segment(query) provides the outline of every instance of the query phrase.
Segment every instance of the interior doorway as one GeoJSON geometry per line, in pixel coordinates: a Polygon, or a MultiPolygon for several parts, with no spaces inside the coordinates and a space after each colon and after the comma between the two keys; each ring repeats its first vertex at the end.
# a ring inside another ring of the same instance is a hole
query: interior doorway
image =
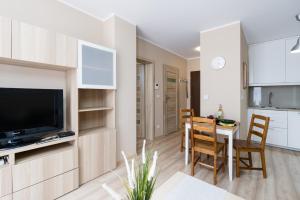
{"type": "Polygon", "coordinates": [[[194,112],[195,116],[200,116],[200,99],[201,101],[200,94],[200,71],[191,71],[190,74],[190,92],[191,96],[190,101],[190,108],[194,109],[194,112]]]}
{"type": "Polygon", "coordinates": [[[137,143],[137,148],[138,152],[141,148],[144,139],[152,141],[154,138],[154,63],[141,59],[137,59],[136,70],[137,74],[136,75],[136,121],[137,143]]]}
{"type": "Polygon", "coordinates": [[[164,66],[164,134],[169,134],[178,131],[178,120],[179,100],[179,73],[177,68],[165,65],[164,66]]]}

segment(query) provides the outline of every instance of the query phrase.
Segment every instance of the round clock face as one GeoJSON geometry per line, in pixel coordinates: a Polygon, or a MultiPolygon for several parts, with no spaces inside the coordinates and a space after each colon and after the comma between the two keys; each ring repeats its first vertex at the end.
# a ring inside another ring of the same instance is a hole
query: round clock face
{"type": "Polygon", "coordinates": [[[225,65],[225,59],[222,57],[216,57],[212,60],[211,65],[212,69],[218,70],[223,68],[225,65]]]}

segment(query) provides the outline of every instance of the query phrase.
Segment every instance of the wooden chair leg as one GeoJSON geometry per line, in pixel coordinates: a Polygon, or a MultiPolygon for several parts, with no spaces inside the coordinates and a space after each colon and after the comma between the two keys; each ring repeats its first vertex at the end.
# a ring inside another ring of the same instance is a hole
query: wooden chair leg
{"type": "Polygon", "coordinates": [[[237,147],[236,152],[236,176],[239,177],[240,177],[240,151],[237,147]]]}
{"type": "Polygon", "coordinates": [[[217,156],[215,153],[214,158],[214,185],[218,184],[217,183],[217,156]]]}
{"type": "Polygon", "coordinates": [[[183,152],[183,147],[184,135],[185,134],[181,133],[181,141],[180,152],[183,152]]]}
{"type": "Polygon", "coordinates": [[[194,176],[194,166],[195,168],[194,161],[194,150],[192,147],[191,160],[191,176],[194,176]]]}
{"type": "Polygon", "coordinates": [[[226,158],[225,151],[226,147],[224,144],[224,148],[222,152],[222,163],[223,161],[222,169],[223,174],[225,171],[225,164],[226,158]]]}
{"type": "Polygon", "coordinates": [[[249,166],[252,167],[253,167],[252,160],[252,156],[251,152],[248,152],[249,166]]]}
{"type": "Polygon", "coordinates": [[[261,156],[261,161],[263,172],[263,177],[266,178],[267,178],[266,168],[265,157],[264,151],[262,151],[260,152],[261,156]]]}
{"type": "Polygon", "coordinates": [[[225,151],[224,149],[225,153],[225,164],[224,162],[225,165],[229,162],[227,161],[228,157],[227,153],[228,147],[227,140],[225,140],[225,146],[224,144],[225,148],[225,151]]]}

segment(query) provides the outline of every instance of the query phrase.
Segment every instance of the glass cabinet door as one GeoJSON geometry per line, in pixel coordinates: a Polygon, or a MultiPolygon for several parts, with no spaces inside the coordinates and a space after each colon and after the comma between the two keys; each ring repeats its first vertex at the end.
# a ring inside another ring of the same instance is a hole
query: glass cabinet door
{"type": "Polygon", "coordinates": [[[79,52],[78,59],[79,69],[78,67],[79,73],[79,88],[87,88],[108,89],[116,89],[116,50],[99,46],[88,42],[80,41],[79,44],[79,52]]]}

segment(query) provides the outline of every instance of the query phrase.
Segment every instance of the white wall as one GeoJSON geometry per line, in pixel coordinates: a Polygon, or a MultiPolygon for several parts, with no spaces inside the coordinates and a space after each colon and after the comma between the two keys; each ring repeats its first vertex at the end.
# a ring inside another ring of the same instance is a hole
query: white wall
{"type": "MultiPolygon", "coordinates": [[[[163,107],[164,109],[163,102],[164,104],[163,97],[163,65],[167,65],[175,67],[179,69],[179,79],[186,79],[186,72],[187,74],[186,67],[187,63],[186,59],[182,58],[161,48],[146,41],[138,38],[137,41],[137,58],[144,59],[150,61],[154,64],[155,68],[155,83],[159,83],[159,89],[155,91],[155,137],[163,135],[163,107]]],[[[186,89],[185,85],[181,83],[179,90],[179,104],[180,108],[186,108],[186,89]]]]}
{"type": "MultiPolygon", "coordinates": [[[[118,69],[117,74],[117,94],[116,98],[117,110],[116,117],[117,123],[116,123],[118,135],[117,146],[117,152],[120,152],[120,150],[124,150],[127,154],[131,156],[136,154],[136,26],[133,25],[115,16],[115,47],[117,51],[117,65],[118,69]]],[[[118,154],[119,159],[121,159],[120,154],[118,154]]]]}
{"type": "Polygon", "coordinates": [[[215,114],[220,104],[222,104],[225,118],[233,119],[242,123],[241,135],[245,135],[245,130],[247,117],[246,113],[247,101],[247,92],[242,87],[242,65],[243,61],[247,61],[248,54],[247,51],[247,44],[243,34],[240,22],[236,22],[231,24],[205,31],[200,33],[201,37],[201,94],[201,115],[205,116],[215,114]],[[225,67],[220,70],[215,70],[211,69],[211,60],[216,57],[221,56],[225,58],[226,62],[225,67]],[[208,99],[204,100],[204,95],[208,95],[208,99]]]}

